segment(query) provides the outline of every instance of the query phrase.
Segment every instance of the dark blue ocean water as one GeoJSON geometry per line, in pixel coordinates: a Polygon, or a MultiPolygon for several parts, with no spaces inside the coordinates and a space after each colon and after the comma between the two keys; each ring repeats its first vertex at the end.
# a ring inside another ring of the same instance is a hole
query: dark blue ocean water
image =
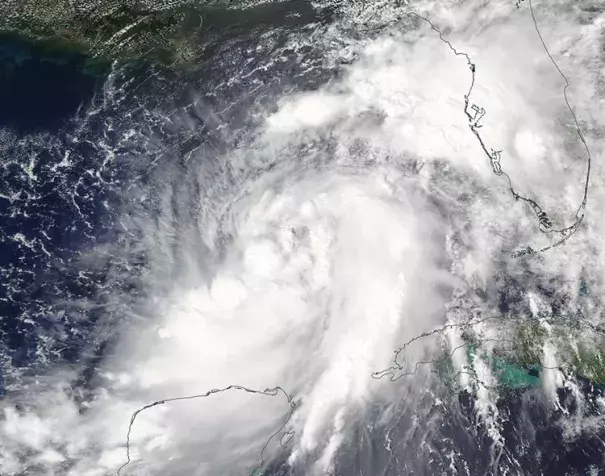
{"type": "Polygon", "coordinates": [[[95,176],[99,155],[85,135],[76,135],[79,120],[101,89],[108,69],[89,70],[86,56],[74,52],[51,50],[41,46],[35,46],[15,36],[3,35],[0,39],[0,339],[4,366],[0,378],[11,369],[22,368],[35,360],[35,352],[40,349],[40,337],[47,332],[65,337],[58,353],[67,358],[75,358],[78,341],[68,316],[58,303],[90,294],[92,282],[71,276],[70,263],[79,250],[92,245],[97,237],[109,229],[107,209],[102,205],[111,191],[100,185],[99,176],[95,176]]]}
{"type": "Polygon", "coordinates": [[[37,131],[56,131],[72,117],[80,107],[88,105],[95,91],[102,81],[107,68],[100,67],[95,70],[87,69],[89,62],[84,54],[76,52],[52,50],[31,43],[17,36],[11,35],[0,35],[0,126],[8,126],[22,133],[37,131]]]}

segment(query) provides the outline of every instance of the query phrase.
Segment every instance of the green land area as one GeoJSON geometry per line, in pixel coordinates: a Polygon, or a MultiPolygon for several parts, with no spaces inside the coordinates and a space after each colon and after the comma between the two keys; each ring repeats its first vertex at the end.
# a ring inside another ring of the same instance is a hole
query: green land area
{"type": "Polygon", "coordinates": [[[0,41],[7,40],[27,41],[47,51],[58,51],[85,54],[95,64],[117,60],[144,59],[170,67],[176,68],[195,62],[203,53],[204,45],[214,40],[218,41],[232,30],[280,20],[287,16],[289,11],[302,8],[290,2],[277,2],[265,3],[252,0],[5,0],[0,3],[0,41]]]}
{"type": "MultiPolygon", "coordinates": [[[[470,334],[463,336],[465,346],[455,352],[465,352],[469,363],[467,368],[461,371],[480,384],[482,383],[474,368],[474,363],[479,359],[490,368],[497,381],[497,386],[508,388],[525,388],[540,385],[540,376],[546,367],[544,361],[544,348],[546,341],[550,343],[556,364],[556,368],[590,382],[598,388],[605,388],[605,339],[602,334],[576,326],[570,326],[568,322],[562,323],[553,322],[546,328],[533,320],[526,323],[517,323],[508,337],[502,340],[502,344],[495,343],[491,352],[487,352],[482,346],[482,339],[470,334]]],[[[437,370],[444,378],[453,378],[457,376],[452,362],[450,358],[438,363],[437,370]]]]}
{"type": "Polygon", "coordinates": [[[5,40],[16,39],[35,43],[46,51],[56,51],[81,53],[100,61],[110,61],[116,58],[129,58],[145,56],[151,53],[156,60],[166,63],[182,61],[179,57],[182,49],[179,45],[179,38],[188,25],[188,19],[193,12],[188,13],[186,2],[161,0],[147,5],[140,2],[106,0],[108,1],[34,0],[7,0],[0,5],[0,32],[5,40]]]}
{"type": "Polygon", "coordinates": [[[515,343],[513,348],[515,361],[526,368],[541,366],[544,345],[547,340],[552,343],[556,356],[556,361],[560,367],[564,367],[576,374],[600,386],[605,386],[605,338],[601,332],[596,332],[593,327],[583,328],[579,325],[571,326],[568,322],[562,323],[552,320],[548,331],[536,323],[518,326],[514,339],[515,343]]]}

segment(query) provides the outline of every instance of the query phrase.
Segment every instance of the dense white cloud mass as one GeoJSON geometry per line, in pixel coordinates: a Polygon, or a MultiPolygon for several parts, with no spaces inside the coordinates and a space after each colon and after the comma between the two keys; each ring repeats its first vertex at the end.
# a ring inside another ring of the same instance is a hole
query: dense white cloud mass
{"type": "MultiPolygon", "coordinates": [[[[517,9],[512,0],[466,2],[424,1],[402,6],[345,4],[339,11],[341,18],[310,40],[292,35],[291,44],[324,40],[327,62],[351,57],[335,77],[316,89],[284,93],[273,108],[252,111],[261,119],[233,148],[190,156],[183,176],[176,170],[163,170],[167,180],[156,180],[157,201],[153,214],[138,210],[135,200],[120,224],[139,239],[138,249],[105,248],[90,252],[126,256],[143,251],[147,259],[135,316],[113,330],[119,337],[113,355],[96,370],[94,390],[81,409],[66,388],[76,369],[63,369],[32,383],[22,394],[3,401],[0,431],[0,473],[92,476],[114,474],[126,459],[125,439],[133,410],[153,402],[238,385],[261,391],[279,386],[293,396],[294,411],[280,391],[274,396],[230,390],[202,398],[159,405],[139,413],[129,436],[131,461],[121,474],[182,475],[246,474],[259,464],[261,450],[271,436],[287,422],[262,454],[267,459],[279,453],[280,439],[287,444],[290,465],[304,464],[310,474],[327,474],[351,427],[372,407],[387,408],[405,394],[410,407],[425,393],[431,379],[423,365],[414,377],[396,381],[372,378],[372,373],[391,367],[394,349],[420,334],[469,316],[459,311],[470,290],[486,288],[501,260],[508,260],[512,274],[520,269],[510,252],[528,246],[538,249],[556,241],[556,236],[541,234],[531,209],[511,196],[506,178],[495,175],[465,115],[465,98],[474,76],[464,55],[456,55],[427,21],[405,13],[413,10],[431,20],[455,50],[467,54],[477,67],[470,102],[486,109],[480,132],[489,149],[502,150],[501,164],[519,193],[539,202],[559,228],[571,225],[582,198],[587,159],[563,96],[564,81],[544,50],[525,2],[517,9]],[[392,25],[365,36],[360,30],[392,20],[392,25]]],[[[530,269],[568,277],[571,287],[581,272],[590,272],[597,290],[602,283],[600,206],[602,202],[601,147],[593,138],[604,124],[600,94],[603,15],[585,19],[567,2],[533,2],[543,39],[570,83],[569,97],[586,132],[595,160],[591,193],[583,229],[566,244],[529,262],[530,269]],[[590,250],[596,258],[584,268],[577,257],[590,250]]],[[[414,342],[399,358],[402,373],[415,370],[415,363],[442,351],[436,338],[414,342]]],[[[478,414],[498,433],[494,393],[483,387],[478,392],[478,414]]],[[[488,384],[496,378],[477,361],[477,371],[488,384]]],[[[547,374],[544,386],[555,392],[558,374],[547,374]]],[[[556,357],[544,350],[549,365],[556,366],[556,357]]],[[[456,331],[450,332],[450,346],[460,341],[456,331]]],[[[454,364],[465,366],[465,357],[457,353],[454,364]]]]}

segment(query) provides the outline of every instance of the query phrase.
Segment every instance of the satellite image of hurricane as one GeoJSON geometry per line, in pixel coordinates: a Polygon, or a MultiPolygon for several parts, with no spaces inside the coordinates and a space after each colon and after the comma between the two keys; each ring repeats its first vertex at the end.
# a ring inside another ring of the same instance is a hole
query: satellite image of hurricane
{"type": "Polygon", "coordinates": [[[0,476],[605,476],[605,0],[0,0],[0,476]]]}

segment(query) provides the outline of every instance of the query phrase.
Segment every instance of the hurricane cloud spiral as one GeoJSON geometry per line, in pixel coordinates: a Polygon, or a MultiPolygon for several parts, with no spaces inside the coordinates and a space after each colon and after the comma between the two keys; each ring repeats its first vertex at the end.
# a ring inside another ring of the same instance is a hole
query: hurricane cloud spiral
{"type": "MultiPolygon", "coordinates": [[[[250,45],[222,55],[220,77],[186,89],[187,104],[145,104],[143,116],[122,115],[102,124],[103,171],[129,163],[144,179],[117,186],[113,237],[86,248],[70,265],[74,272],[103,272],[104,282],[91,297],[53,301],[70,316],[95,310],[94,338],[82,348],[83,359],[67,364],[41,343],[31,370],[12,374],[15,390],[1,400],[0,473],[11,475],[183,475],[278,474],[436,474],[425,457],[400,464],[399,473],[379,450],[351,473],[351,456],[377,428],[387,428],[379,439],[387,449],[396,432],[402,460],[412,459],[414,444],[430,445],[441,430],[437,410],[463,418],[444,402],[449,391],[428,362],[461,345],[463,329],[451,325],[471,320],[487,353],[509,337],[505,323],[485,320],[502,313],[500,295],[504,286],[517,286],[510,307],[516,321],[554,312],[552,303],[561,297],[560,314],[568,317],[573,309],[587,309],[587,320],[598,323],[603,285],[602,206],[603,52],[605,13],[581,9],[589,2],[527,2],[465,1],[381,2],[334,4],[330,20],[275,34],[258,34],[250,45]],[[570,240],[541,254],[513,258],[519,249],[541,249],[559,241],[558,234],[542,233],[532,208],[512,195],[509,187],[540,204],[557,228],[572,225],[583,198],[588,159],[564,96],[565,78],[570,82],[566,92],[592,152],[592,173],[584,221],[570,240]],[[465,114],[473,104],[485,109],[478,131],[489,150],[501,151],[501,166],[511,181],[495,173],[465,114]],[[579,280],[590,282],[591,296],[580,296],[579,280]],[[101,358],[90,360],[100,342],[108,342],[101,358]]],[[[507,448],[494,371],[477,360],[473,376],[468,374],[469,357],[463,352],[451,353],[459,387],[473,395],[475,419],[468,434],[485,430],[491,439],[486,448],[488,474],[524,474],[507,448]]],[[[121,109],[133,93],[118,65],[83,119],[84,127],[121,109]]],[[[550,343],[542,350],[541,401],[547,413],[557,406],[556,390],[570,384],[550,343]]],[[[583,415],[560,423],[571,442],[581,425],[598,426],[603,414],[583,415]]],[[[442,474],[480,474],[454,450],[442,474]]],[[[49,330],[48,339],[62,339],[49,330]]]]}

